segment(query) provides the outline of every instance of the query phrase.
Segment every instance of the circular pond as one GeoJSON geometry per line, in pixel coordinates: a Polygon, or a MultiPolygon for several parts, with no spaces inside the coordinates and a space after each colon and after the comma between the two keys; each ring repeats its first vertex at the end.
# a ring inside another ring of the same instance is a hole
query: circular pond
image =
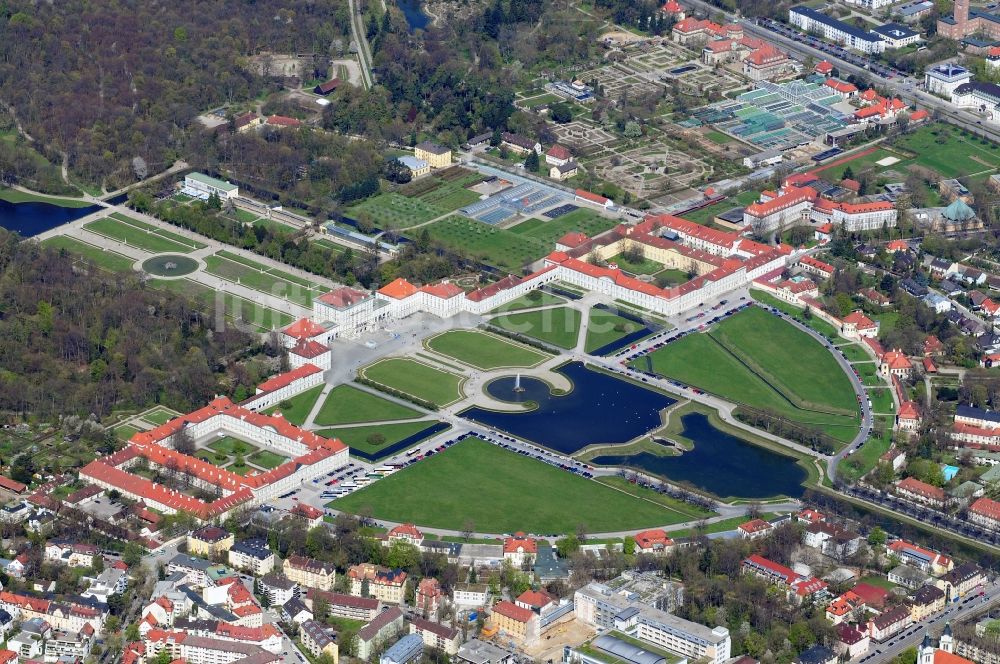
{"type": "Polygon", "coordinates": [[[187,275],[196,271],[199,267],[198,261],[187,256],[176,254],[165,254],[152,257],[143,261],[141,266],[143,271],[159,277],[178,277],[187,275]]]}

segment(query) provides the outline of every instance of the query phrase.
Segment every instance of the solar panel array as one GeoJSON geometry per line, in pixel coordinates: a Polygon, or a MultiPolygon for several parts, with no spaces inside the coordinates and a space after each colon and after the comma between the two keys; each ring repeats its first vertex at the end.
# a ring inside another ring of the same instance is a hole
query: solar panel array
{"type": "Polygon", "coordinates": [[[847,124],[847,116],[832,107],[842,98],[830,88],[815,81],[794,81],[783,83],[760,81],[757,88],[742,94],[733,100],[726,100],[697,110],[692,114],[699,122],[716,125],[721,129],[763,148],[788,149],[814,140],[847,124]]]}

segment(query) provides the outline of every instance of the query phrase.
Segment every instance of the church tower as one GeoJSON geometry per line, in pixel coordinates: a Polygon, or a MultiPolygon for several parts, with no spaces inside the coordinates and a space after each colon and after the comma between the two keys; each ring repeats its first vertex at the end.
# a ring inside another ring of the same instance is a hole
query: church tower
{"type": "Polygon", "coordinates": [[[945,626],[942,634],[939,640],[939,649],[949,653],[954,653],[954,644],[950,622],[947,622],[945,626]]]}

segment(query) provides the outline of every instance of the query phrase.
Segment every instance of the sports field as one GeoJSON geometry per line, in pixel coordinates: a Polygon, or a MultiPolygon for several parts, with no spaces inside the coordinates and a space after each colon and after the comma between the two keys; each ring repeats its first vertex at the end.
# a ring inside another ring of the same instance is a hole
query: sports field
{"type": "Polygon", "coordinates": [[[567,233],[575,231],[583,233],[591,237],[613,228],[618,222],[618,220],[605,217],[592,210],[581,208],[550,220],[544,220],[535,218],[529,219],[511,228],[511,232],[528,237],[534,238],[547,244],[550,251],[554,249],[555,242],[567,233]]]}
{"type": "Polygon", "coordinates": [[[378,361],[360,370],[362,376],[382,385],[443,407],[464,397],[460,386],[464,380],[461,376],[434,368],[426,364],[407,358],[391,358],[378,361]]]}
{"type": "Polygon", "coordinates": [[[460,529],[470,520],[478,532],[517,532],[572,533],[582,524],[590,534],[684,522],[691,518],[651,501],[647,501],[476,439],[470,438],[454,446],[331,504],[334,509],[355,513],[370,507],[375,518],[441,528],[460,529]]]}
{"type": "Polygon", "coordinates": [[[449,330],[425,341],[428,348],[438,353],[483,370],[489,370],[506,367],[532,367],[544,361],[550,356],[541,352],[499,336],[475,330],[449,330]]]}
{"type": "Polygon", "coordinates": [[[76,239],[68,236],[61,235],[51,237],[43,241],[41,245],[59,250],[63,250],[82,257],[100,268],[111,271],[123,272],[131,270],[135,261],[131,258],[76,239]]]}
{"type": "Polygon", "coordinates": [[[189,244],[183,244],[164,236],[114,218],[107,217],[84,224],[84,228],[89,231],[124,243],[152,253],[188,253],[197,248],[189,244]]]}
{"type": "MultiPolygon", "coordinates": [[[[771,325],[755,329],[754,324],[764,325],[764,321],[755,316],[749,323],[740,322],[738,327],[727,331],[731,340],[736,329],[742,335],[739,356],[710,334],[691,334],[648,355],[655,373],[698,387],[728,400],[779,413],[800,424],[814,426],[841,441],[850,441],[859,429],[859,417],[838,414],[846,404],[856,413],[857,407],[849,381],[831,357],[822,358],[819,354],[828,352],[815,341],[776,318],[777,322],[802,335],[801,339],[771,325]],[[767,348],[771,333],[778,335],[771,348],[767,348]]],[[[640,358],[632,364],[642,370],[647,370],[646,358],[640,358]]]]}
{"type": "Polygon", "coordinates": [[[585,352],[591,352],[638,330],[641,326],[633,321],[627,319],[605,309],[592,308],[589,313],[589,321],[585,345],[585,352]]]}
{"type": "Polygon", "coordinates": [[[564,349],[570,349],[576,346],[581,320],[580,311],[567,307],[558,307],[537,311],[507,314],[492,319],[491,323],[503,329],[542,341],[564,349]]]}
{"type": "Polygon", "coordinates": [[[449,249],[514,273],[519,274],[523,266],[538,259],[552,251],[552,247],[547,243],[530,236],[516,234],[511,231],[493,227],[483,222],[453,215],[420,228],[427,230],[431,239],[449,249]]]}
{"type": "Polygon", "coordinates": [[[416,418],[421,416],[420,412],[349,385],[345,384],[336,387],[329,393],[314,420],[316,425],[324,426],[416,418]]]}
{"type": "Polygon", "coordinates": [[[272,414],[279,411],[285,419],[293,424],[300,426],[304,423],[320,395],[326,385],[320,384],[287,400],[290,406],[286,407],[279,405],[266,410],[266,414],[272,414]]]}

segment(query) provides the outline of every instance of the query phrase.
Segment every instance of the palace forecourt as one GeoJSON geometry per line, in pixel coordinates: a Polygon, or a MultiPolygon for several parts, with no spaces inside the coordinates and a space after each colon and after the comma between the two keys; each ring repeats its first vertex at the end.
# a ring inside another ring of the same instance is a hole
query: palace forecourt
{"type": "Polygon", "coordinates": [[[238,405],[226,397],[218,397],[202,408],[169,421],[151,430],[134,434],[124,449],[94,461],[79,471],[81,480],[108,490],[116,490],[125,496],[168,514],[187,512],[202,521],[224,520],[234,509],[259,506],[315,478],[345,466],[348,462],[349,450],[340,440],[324,438],[290,423],[278,413],[267,415],[255,411],[267,408],[323,382],[323,370],[311,363],[272,378],[258,386],[257,395],[238,405]],[[240,475],[174,449],[177,436],[183,430],[199,446],[222,435],[231,435],[291,459],[269,471],[240,475]],[[130,470],[139,464],[158,469],[164,474],[186,479],[192,487],[217,495],[214,500],[207,501],[150,480],[130,470]]]}

